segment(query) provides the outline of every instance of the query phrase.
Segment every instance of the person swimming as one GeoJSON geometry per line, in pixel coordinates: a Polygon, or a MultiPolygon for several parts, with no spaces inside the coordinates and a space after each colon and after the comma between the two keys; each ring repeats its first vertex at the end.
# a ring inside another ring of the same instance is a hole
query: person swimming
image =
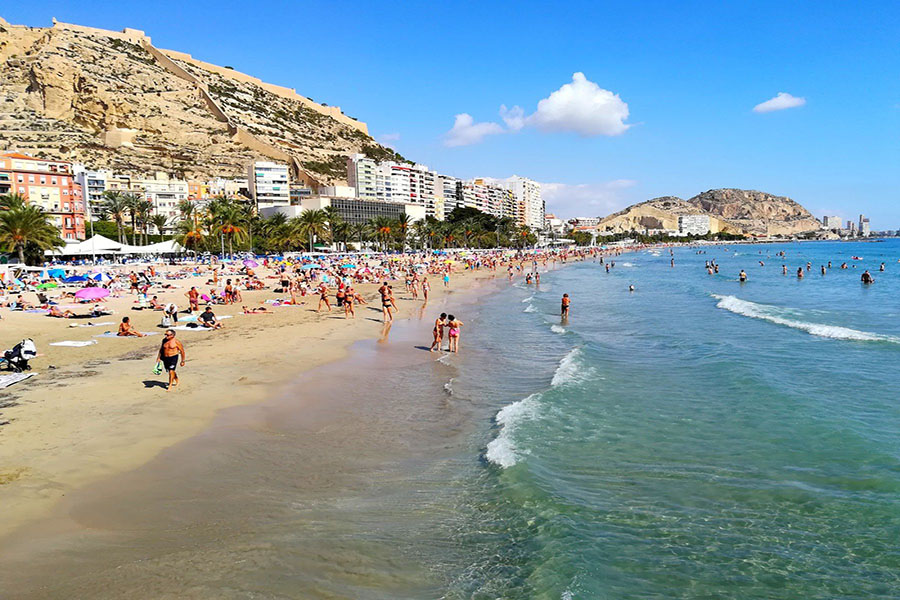
{"type": "Polygon", "coordinates": [[[743,283],[747,281],[747,275],[745,271],[741,270],[739,274],[739,280],[742,284],[743,283]]]}
{"type": "Polygon", "coordinates": [[[868,270],[865,270],[863,274],[861,276],[861,282],[865,284],[871,284],[875,282],[875,280],[872,276],[868,270]]]}

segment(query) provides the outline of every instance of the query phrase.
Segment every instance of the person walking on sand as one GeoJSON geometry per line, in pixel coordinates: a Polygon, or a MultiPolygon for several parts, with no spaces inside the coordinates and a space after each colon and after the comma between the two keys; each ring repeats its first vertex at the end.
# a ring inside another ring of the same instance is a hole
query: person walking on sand
{"type": "Polygon", "coordinates": [[[186,355],[184,347],[180,341],[176,337],[175,331],[171,329],[167,329],[160,347],[157,358],[157,361],[162,363],[163,367],[168,374],[168,381],[167,392],[178,385],[179,381],[176,371],[178,364],[180,354],[180,365],[184,367],[186,359],[186,355]]]}
{"type": "Polygon", "coordinates": [[[564,319],[568,319],[569,315],[570,299],[568,293],[564,293],[561,300],[561,317],[564,319]]]}
{"type": "Polygon", "coordinates": [[[318,287],[318,291],[320,295],[320,299],[316,311],[318,314],[321,310],[323,303],[330,313],[331,312],[331,308],[328,297],[328,285],[323,281],[318,287]]]}
{"type": "Polygon", "coordinates": [[[383,319],[385,323],[393,321],[392,306],[392,299],[390,293],[390,289],[386,282],[378,290],[381,295],[382,306],[383,310],[383,319]]]}
{"type": "Polygon", "coordinates": [[[449,341],[448,352],[459,353],[459,345],[460,331],[463,324],[462,322],[456,319],[454,315],[449,315],[447,324],[448,330],[448,339],[449,341]]]}
{"type": "Polygon", "coordinates": [[[428,281],[427,277],[423,277],[422,284],[422,290],[425,304],[427,302],[430,289],[430,284],[428,281]]]}
{"type": "Polygon", "coordinates": [[[430,351],[441,350],[443,335],[443,330],[447,323],[447,314],[442,312],[435,322],[433,332],[433,342],[430,348],[430,351]]]}
{"type": "Polygon", "coordinates": [[[354,303],[354,292],[351,287],[347,287],[344,293],[344,298],[343,302],[345,311],[345,319],[350,317],[355,318],[355,312],[353,307],[354,303]]]}

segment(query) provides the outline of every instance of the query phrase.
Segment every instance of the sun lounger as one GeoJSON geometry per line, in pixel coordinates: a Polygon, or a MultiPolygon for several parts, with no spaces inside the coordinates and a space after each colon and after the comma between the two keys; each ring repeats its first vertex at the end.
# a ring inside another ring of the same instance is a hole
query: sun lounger
{"type": "Polygon", "coordinates": [[[82,347],[97,344],[97,340],[79,341],[65,340],[67,341],[55,342],[48,344],[51,346],[76,347],[82,347]]]}
{"type": "Polygon", "coordinates": [[[96,323],[89,323],[81,324],[73,323],[68,326],[70,327],[82,327],[80,328],[89,327],[115,325],[115,322],[98,322],[96,323]]]}

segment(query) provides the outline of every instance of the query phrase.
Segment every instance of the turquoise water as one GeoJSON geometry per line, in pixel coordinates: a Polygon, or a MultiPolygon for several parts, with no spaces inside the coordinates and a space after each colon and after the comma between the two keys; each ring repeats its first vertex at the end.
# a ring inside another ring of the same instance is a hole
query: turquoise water
{"type": "Polygon", "coordinates": [[[455,541],[472,552],[473,559],[448,587],[447,598],[898,598],[900,591],[900,412],[896,364],[900,356],[900,243],[810,243],[674,251],[674,269],[667,251],[621,255],[609,274],[597,263],[587,261],[547,275],[539,291],[520,285],[488,301],[466,340],[469,349],[453,388],[487,403],[497,397],[495,418],[481,453],[481,471],[472,475],[459,508],[465,523],[455,541]],[[561,327],[557,306],[563,291],[573,297],[570,323],[561,327]],[[870,287],[858,282],[862,270],[869,267],[878,281],[870,287]],[[708,276],[703,263],[715,258],[721,273],[708,276]],[[810,261],[813,268],[799,281],[795,270],[810,261]],[[834,268],[822,276],[818,268],[831,259],[834,268]],[[742,285],[737,276],[742,267],[750,278],[742,285]],[[858,266],[840,271],[842,261],[858,266]]]}
{"type": "Polygon", "coordinates": [[[577,263],[543,274],[541,288],[506,282],[502,270],[476,301],[458,294],[422,309],[421,320],[399,321],[382,339],[359,342],[348,358],[302,374],[293,386],[260,405],[226,409],[205,433],[172,447],[143,468],[69,495],[61,513],[78,527],[25,532],[19,545],[0,550],[0,588],[19,598],[326,598],[479,600],[900,598],[900,408],[896,365],[900,356],[900,243],[815,243],[674,250],[674,268],[667,250],[618,256],[609,274],[597,261],[577,263]],[[454,311],[464,323],[461,355],[440,357],[427,352],[433,316],[454,311]],[[572,297],[571,321],[560,324],[559,300],[564,291],[572,297]],[[878,279],[871,287],[858,282],[864,267],[878,279]],[[708,276],[703,262],[716,259],[720,274],[708,276]],[[813,268],[799,281],[795,270],[809,261],[813,268]],[[818,268],[830,260],[835,267],[822,277],[818,268]]]}

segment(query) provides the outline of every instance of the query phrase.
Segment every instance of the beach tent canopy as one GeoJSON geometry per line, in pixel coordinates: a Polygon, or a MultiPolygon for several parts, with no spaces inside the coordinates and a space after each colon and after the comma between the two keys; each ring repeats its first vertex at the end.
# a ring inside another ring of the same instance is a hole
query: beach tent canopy
{"type": "Polygon", "coordinates": [[[68,243],[60,250],[48,250],[44,254],[60,256],[89,256],[95,254],[114,254],[118,255],[137,254],[171,254],[183,252],[183,248],[174,240],[170,240],[142,246],[135,246],[119,243],[100,235],[96,235],[85,241],[74,243],[68,243]]]}

